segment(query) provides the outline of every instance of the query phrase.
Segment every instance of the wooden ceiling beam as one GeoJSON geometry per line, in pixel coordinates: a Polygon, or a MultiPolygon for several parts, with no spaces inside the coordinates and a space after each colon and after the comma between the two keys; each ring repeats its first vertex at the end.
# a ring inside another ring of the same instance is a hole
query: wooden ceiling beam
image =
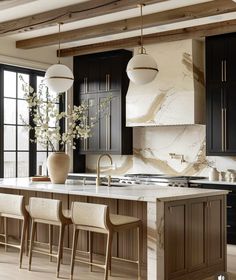
{"type": "MultiPolygon", "coordinates": [[[[174,23],[194,19],[227,13],[236,11],[236,3],[228,0],[215,0],[215,1],[192,5],[175,9],[152,14],[147,15],[143,17],[144,28],[159,26],[166,24],[174,23]]],[[[140,17],[132,18],[104,24],[88,27],[78,29],[64,32],[61,33],[61,43],[74,42],[72,41],[82,40],[127,32],[137,30],[140,28],[140,17]]],[[[58,33],[54,34],[16,41],[16,47],[23,49],[28,49],[53,45],[58,43],[58,33]]]]}
{"type": "Polygon", "coordinates": [[[91,0],[85,2],[64,7],[45,12],[8,21],[0,23],[0,35],[7,35],[36,30],[42,28],[54,26],[60,22],[67,23],[99,16],[131,9],[137,7],[137,4],[142,2],[147,5],[166,1],[168,0],[128,0],[91,0]]]}
{"type": "MultiPolygon", "coordinates": [[[[198,26],[180,29],[152,34],[144,36],[144,45],[165,42],[188,39],[201,38],[208,36],[223,34],[227,33],[236,32],[236,20],[230,20],[226,21],[198,26]]],[[[106,42],[76,47],[63,49],[61,51],[61,57],[81,55],[113,50],[117,49],[138,47],[140,44],[140,36],[132,37],[132,38],[116,40],[106,42]]]]}

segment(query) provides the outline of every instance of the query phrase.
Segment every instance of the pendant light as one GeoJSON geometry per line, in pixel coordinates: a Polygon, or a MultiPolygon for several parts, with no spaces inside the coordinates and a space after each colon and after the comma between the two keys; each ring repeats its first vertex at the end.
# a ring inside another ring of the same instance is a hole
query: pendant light
{"type": "Polygon", "coordinates": [[[46,82],[47,85],[50,90],[57,93],[61,93],[66,91],[70,89],[73,84],[74,80],[74,76],[70,68],[63,64],[61,64],[60,59],[61,44],[60,29],[62,23],[59,23],[59,44],[58,59],[58,63],[53,65],[48,68],[45,74],[45,78],[46,82]]]}
{"type": "Polygon", "coordinates": [[[140,40],[141,46],[138,54],[133,56],[131,60],[129,62],[126,69],[129,79],[134,83],[138,85],[140,85],[148,83],[154,80],[158,72],[158,70],[156,62],[153,57],[147,54],[145,49],[143,46],[143,13],[142,11],[144,4],[140,4],[141,22],[141,36],[140,40]]]}

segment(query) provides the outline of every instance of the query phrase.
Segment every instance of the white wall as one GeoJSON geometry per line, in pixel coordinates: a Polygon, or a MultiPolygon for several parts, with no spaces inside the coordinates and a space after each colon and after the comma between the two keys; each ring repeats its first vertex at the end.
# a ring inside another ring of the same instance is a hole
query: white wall
{"type": "MultiPolygon", "coordinates": [[[[15,40],[8,38],[4,38],[3,36],[0,40],[0,63],[12,64],[15,65],[25,67],[29,67],[35,68],[41,70],[46,70],[49,65],[57,62],[56,51],[56,47],[46,47],[27,50],[17,49],[15,46],[15,40]]],[[[70,66],[72,65],[72,58],[63,58],[61,62],[70,66]]]]}

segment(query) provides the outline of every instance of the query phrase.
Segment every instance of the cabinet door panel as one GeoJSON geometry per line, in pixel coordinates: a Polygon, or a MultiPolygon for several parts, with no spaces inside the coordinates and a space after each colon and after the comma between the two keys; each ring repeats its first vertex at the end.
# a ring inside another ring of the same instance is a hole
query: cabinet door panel
{"type": "Polygon", "coordinates": [[[81,95],[79,94],[85,94],[88,90],[88,86],[87,88],[88,82],[89,71],[88,68],[88,64],[85,59],[83,59],[77,58],[77,63],[74,63],[74,68],[77,68],[73,70],[75,71],[73,72],[79,72],[80,74],[79,76],[75,77],[75,86],[74,88],[78,89],[77,90],[75,94],[81,95]]]}
{"type": "Polygon", "coordinates": [[[235,74],[236,56],[235,48],[236,44],[236,36],[235,34],[231,34],[227,36],[227,40],[225,40],[226,48],[226,55],[225,68],[226,66],[225,73],[226,82],[235,82],[235,74]]]}
{"type": "MultiPolygon", "coordinates": [[[[84,103],[89,105],[89,109],[87,119],[85,120],[85,124],[91,125],[91,118],[96,118],[98,113],[97,96],[96,94],[86,94],[81,96],[80,100],[81,104],[83,101],[84,103]]],[[[82,153],[96,151],[98,147],[97,130],[98,129],[97,125],[94,125],[91,130],[91,137],[90,137],[87,139],[81,139],[80,142],[80,152],[82,153]]]]}
{"type": "MultiPolygon", "coordinates": [[[[108,106],[105,110],[100,112],[99,114],[98,129],[98,150],[102,152],[103,151],[108,151],[108,132],[109,134],[108,127],[108,118],[110,109],[108,104],[108,106]]],[[[99,94],[98,98],[98,102],[99,106],[102,106],[102,102],[103,104],[108,96],[107,92],[103,94],[99,94]]]]}
{"type": "Polygon", "coordinates": [[[197,199],[190,203],[189,208],[189,250],[191,253],[189,257],[189,270],[191,271],[201,269],[207,265],[207,245],[206,241],[207,229],[207,211],[206,207],[207,203],[207,199],[205,198],[197,199]]]}
{"type": "Polygon", "coordinates": [[[94,59],[90,59],[87,61],[88,65],[88,77],[87,88],[89,93],[96,92],[98,92],[99,88],[99,64],[97,62],[96,58],[92,58],[94,59]]]}
{"type": "Polygon", "coordinates": [[[165,208],[165,221],[166,225],[165,234],[165,244],[166,252],[168,252],[168,255],[166,255],[166,265],[167,263],[166,269],[167,279],[171,279],[186,274],[187,270],[187,210],[187,206],[186,201],[181,201],[175,202],[166,203],[165,208]]]}
{"type": "Polygon", "coordinates": [[[121,126],[121,100],[120,93],[117,93],[113,92],[112,95],[112,99],[110,103],[110,116],[109,114],[110,122],[109,134],[110,142],[109,149],[111,152],[118,153],[121,149],[121,135],[122,131],[119,129],[121,126]]]}
{"type": "Polygon", "coordinates": [[[220,36],[221,37],[217,36],[213,37],[210,37],[206,38],[206,77],[207,83],[218,82],[222,82],[223,78],[223,66],[224,68],[223,62],[225,59],[225,39],[220,36]]]}
{"type": "Polygon", "coordinates": [[[223,259],[224,261],[225,249],[225,230],[226,226],[225,222],[225,218],[223,214],[224,212],[225,203],[222,197],[220,196],[214,196],[216,197],[212,197],[208,198],[209,205],[208,210],[208,241],[207,239],[208,247],[208,261],[209,265],[213,265],[222,262],[223,259]]]}
{"type": "Polygon", "coordinates": [[[226,132],[225,136],[226,140],[226,151],[229,153],[236,153],[236,131],[235,127],[236,119],[236,82],[227,82],[225,93],[225,126],[226,132]]]}
{"type": "Polygon", "coordinates": [[[215,153],[224,151],[223,150],[222,144],[223,130],[223,118],[222,120],[223,114],[222,116],[223,112],[222,110],[223,106],[223,96],[224,90],[221,86],[221,85],[217,83],[215,84],[208,84],[207,87],[207,125],[206,129],[207,133],[207,154],[215,153]]]}

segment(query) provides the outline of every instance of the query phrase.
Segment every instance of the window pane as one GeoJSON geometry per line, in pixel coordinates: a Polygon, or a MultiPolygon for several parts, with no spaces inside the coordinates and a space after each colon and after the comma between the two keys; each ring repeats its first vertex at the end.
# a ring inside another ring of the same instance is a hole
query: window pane
{"type": "Polygon", "coordinates": [[[18,124],[27,124],[28,126],[29,122],[29,111],[27,102],[23,100],[18,100],[18,105],[17,103],[18,109],[18,124]]]}
{"type": "Polygon", "coordinates": [[[37,152],[37,173],[39,169],[39,166],[42,166],[42,175],[46,175],[47,173],[47,152],[37,152]]]}
{"type": "Polygon", "coordinates": [[[47,148],[44,147],[38,143],[37,144],[37,151],[47,151],[47,148]]]}
{"type": "Polygon", "coordinates": [[[16,177],[16,154],[12,152],[5,152],[4,155],[4,177],[16,177]]]}
{"type": "Polygon", "coordinates": [[[27,127],[23,126],[18,126],[18,150],[29,150],[29,131],[27,127]]]}
{"type": "Polygon", "coordinates": [[[15,124],[16,122],[16,100],[12,99],[4,98],[4,123],[7,124],[15,124]]]}
{"type": "Polygon", "coordinates": [[[19,152],[18,155],[18,177],[28,177],[29,175],[29,153],[27,152],[19,152]]]}
{"type": "Polygon", "coordinates": [[[8,71],[4,71],[4,96],[7,97],[16,97],[16,73],[14,72],[8,71]]]}
{"type": "Polygon", "coordinates": [[[29,75],[20,73],[19,72],[17,76],[18,78],[18,93],[17,97],[20,98],[24,98],[25,91],[22,90],[22,85],[24,84],[25,81],[25,83],[29,84],[29,75]],[[20,76],[23,78],[24,82],[19,78],[21,77],[20,76]]]}
{"type": "Polygon", "coordinates": [[[14,126],[6,126],[5,124],[4,129],[4,150],[16,150],[16,127],[14,126]]]}

